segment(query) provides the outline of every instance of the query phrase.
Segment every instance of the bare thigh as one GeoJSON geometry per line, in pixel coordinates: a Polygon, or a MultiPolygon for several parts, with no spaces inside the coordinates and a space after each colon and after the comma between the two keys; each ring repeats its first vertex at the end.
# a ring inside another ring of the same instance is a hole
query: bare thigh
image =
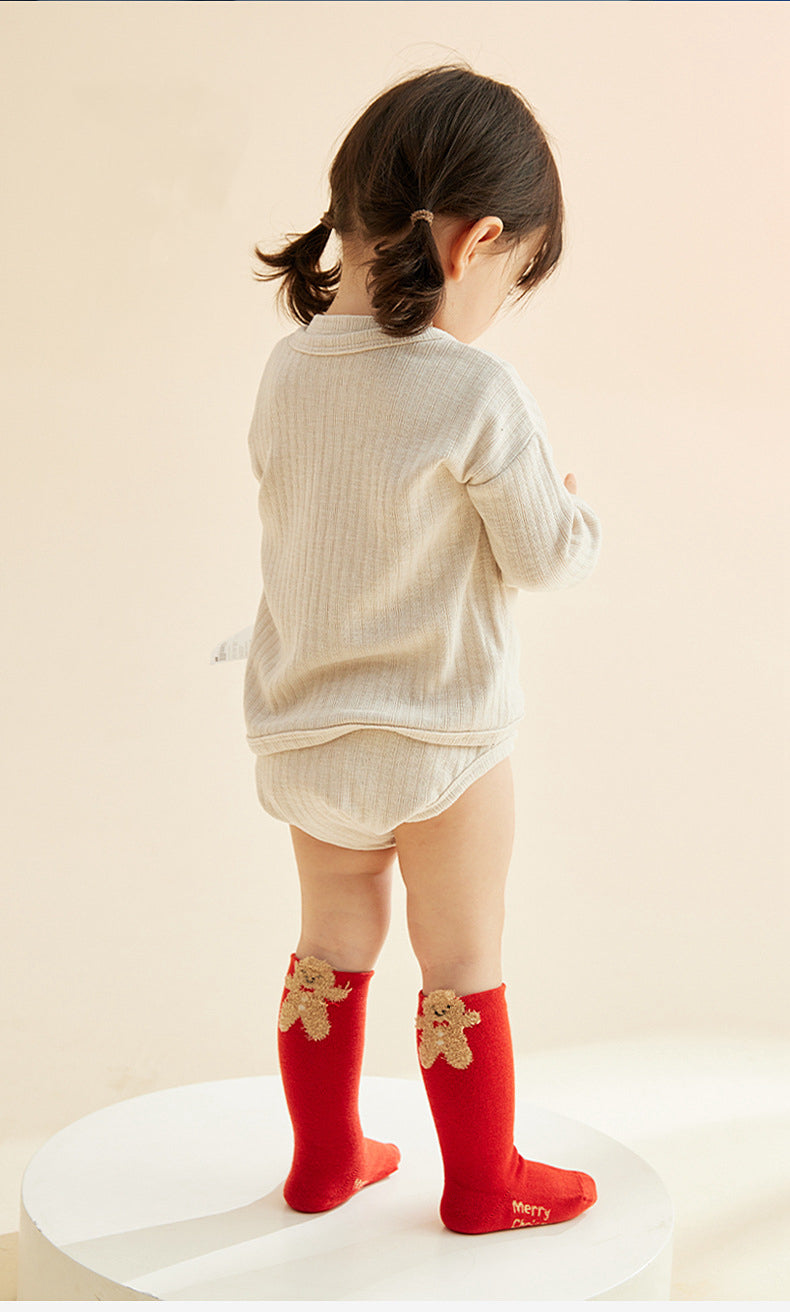
{"type": "Polygon", "coordinates": [[[412,945],[423,972],[423,991],[449,987],[461,995],[498,987],[502,981],[501,944],[504,925],[504,895],[514,836],[514,798],[511,760],[508,756],[475,782],[447,810],[428,820],[400,825],[394,830],[398,859],[407,894],[408,924],[412,945]]]}

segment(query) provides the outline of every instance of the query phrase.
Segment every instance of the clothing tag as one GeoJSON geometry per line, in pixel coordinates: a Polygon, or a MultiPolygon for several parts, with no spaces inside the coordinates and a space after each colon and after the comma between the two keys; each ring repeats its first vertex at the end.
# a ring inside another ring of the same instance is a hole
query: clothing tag
{"type": "Polygon", "coordinates": [[[235,633],[218,644],[211,653],[211,664],[223,661],[246,660],[250,649],[253,626],[251,625],[246,628],[235,633]]]}

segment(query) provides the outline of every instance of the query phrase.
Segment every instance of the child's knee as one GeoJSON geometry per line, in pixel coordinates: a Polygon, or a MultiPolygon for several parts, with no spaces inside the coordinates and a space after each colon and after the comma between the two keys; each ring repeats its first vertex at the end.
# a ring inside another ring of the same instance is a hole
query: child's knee
{"type": "Polygon", "coordinates": [[[386,926],[368,926],[361,932],[346,931],[325,927],[306,927],[302,934],[296,953],[297,957],[312,956],[328,962],[335,970],[366,971],[372,969],[382,949],[386,936],[386,926]]]}
{"type": "Polygon", "coordinates": [[[502,983],[501,957],[498,942],[475,953],[460,955],[456,953],[437,954],[427,953],[416,953],[422,974],[422,986],[425,993],[438,989],[450,989],[460,996],[498,987],[502,983]]]}

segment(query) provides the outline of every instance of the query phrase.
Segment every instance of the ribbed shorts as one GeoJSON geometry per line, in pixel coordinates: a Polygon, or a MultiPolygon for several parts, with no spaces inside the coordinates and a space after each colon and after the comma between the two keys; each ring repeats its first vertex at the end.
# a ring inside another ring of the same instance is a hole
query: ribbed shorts
{"type": "Polygon", "coordinates": [[[325,743],[257,756],[255,770],[257,794],[261,805],[270,815],[332,845],[361,850],[376,850],[397,845],[393,830],[400,824],[428,819],[444,811],[475,781],[514,750],[516,733],[492,746],[448,746],[425,742],[391,730],[367,728],[352,730],[325,743]]]}

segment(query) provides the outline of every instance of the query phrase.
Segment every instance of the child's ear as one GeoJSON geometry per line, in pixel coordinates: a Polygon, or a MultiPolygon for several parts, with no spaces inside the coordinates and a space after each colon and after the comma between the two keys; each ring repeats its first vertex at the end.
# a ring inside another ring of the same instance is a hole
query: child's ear
{"type": "Polygon", "coordinates": [[[447,278],[453,281],[461,281],[470,262],[478,252],[478,248],[485,250],[497,240],[503,231],[503,222],[496,216],[491,215],[485,217],[462,229],[455,237],[450,244],[445,272],[447,278]]]}

